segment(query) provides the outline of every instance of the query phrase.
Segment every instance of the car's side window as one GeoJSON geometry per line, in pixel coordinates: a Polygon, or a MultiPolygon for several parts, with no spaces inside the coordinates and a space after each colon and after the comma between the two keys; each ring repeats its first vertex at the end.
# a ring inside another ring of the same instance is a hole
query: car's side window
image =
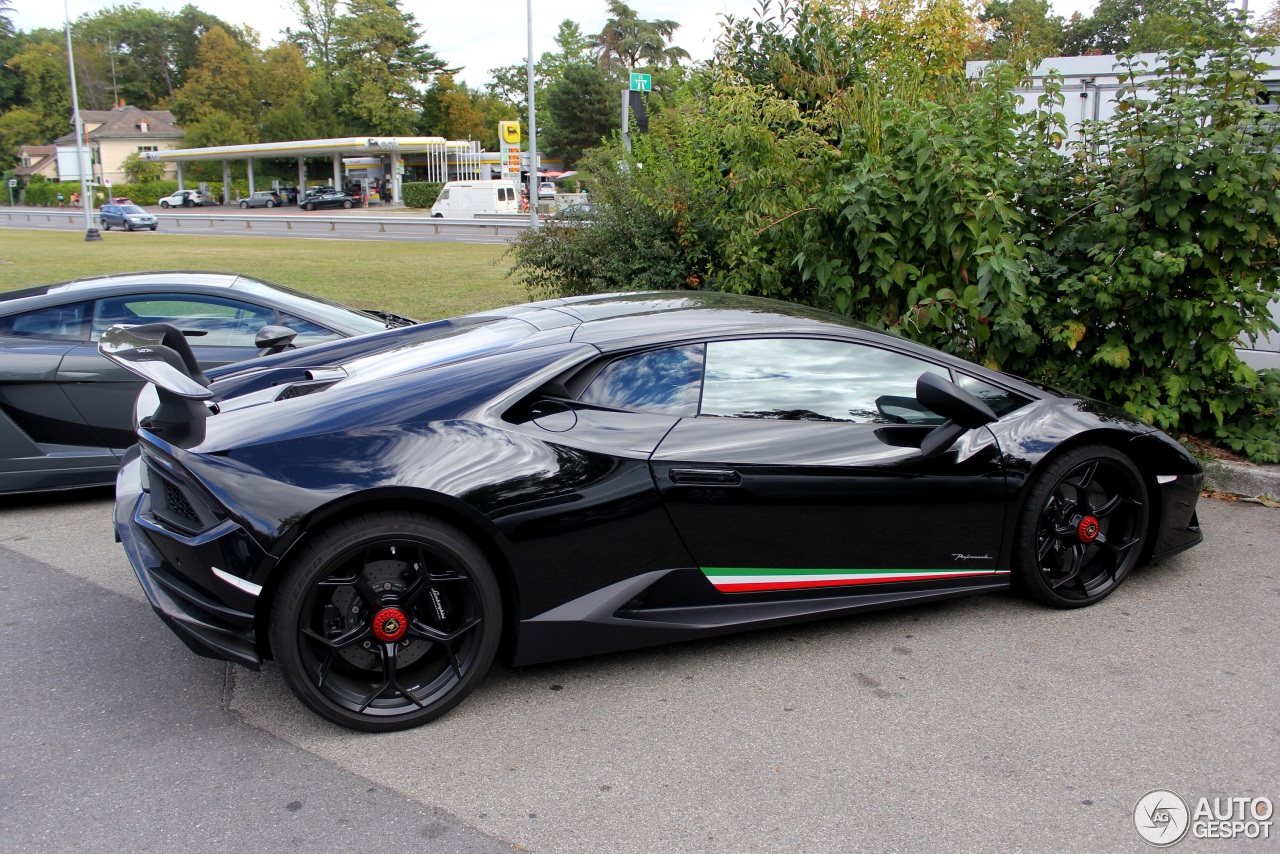
{"type": "Polygon", "coordinates": [[[697,411],[704,362],[704,345],[694,345],[641,352],[619,358],[605,365],[579,396],[580,402],[621,410],[673,415],[694,415],[697,411]]]}
{"type": "Polygon", "coordinates": [[[155,293],[99,299],[93,316],[92,339],[96,341],[106,329],[115,324],[171,323],[184,331],[193,346],[222,346],[255,347],[255,335],[264,326],[276,323],[274,310],[242,301],[213,296],[155,293]]]}
{"type": "Polygon", "coordinates": [[[950,380],[949,370],[912,356],[863,344],[825,340],[780,338],[713,342],[707,344],[705,376],[700,415],[775,420],[834,421],[875,424],[938,424],[945,419],[923,408],[915,399],[915,382],[922,373],[931,371],[950,380]]]}
{"type": "Polygon", "coordinates": [[[71,341],[83,341],[86,336],[86,321],[89,316],[91,303],[84,302],[48,307],[0,318],[0,337],[37,338],[71,341]]]}

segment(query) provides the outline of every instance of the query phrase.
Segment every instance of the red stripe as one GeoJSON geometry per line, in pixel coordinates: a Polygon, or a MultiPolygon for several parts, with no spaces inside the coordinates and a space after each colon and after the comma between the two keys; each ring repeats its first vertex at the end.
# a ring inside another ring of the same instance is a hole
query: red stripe
{"type": "Polygon", "coordinates": [[[796,581],[766,582],[755,584],[732,583],[724,584],[713,584],[720,592],[743,592],[797,589],[856,585],[860,584],[883,583],[924,580],[940,580],[945,578],[986,576],[993,575],[991,571],[985,572],[950,572],[945,575],[898,575],[886,577],[841,579],[809,581],[796,581]]]}

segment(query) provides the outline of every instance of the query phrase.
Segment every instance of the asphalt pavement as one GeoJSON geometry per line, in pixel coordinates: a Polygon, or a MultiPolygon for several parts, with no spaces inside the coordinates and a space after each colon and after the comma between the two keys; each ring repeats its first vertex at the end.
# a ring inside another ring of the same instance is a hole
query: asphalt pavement
{"type": "MultiPolygon", "coordinates": [[[[296,703],[271,665],[258,674],[192,656],[151,614],[110,532],[109,498],[99,493],[0,501],[0,579],[3,643],[0,675],[10,687],[0,705],[0,839],[5,850],[344,850],[367,845],[391,850],[592,852],[991,851],[1113,852],[1149,850],[1132,825],[1135,802],[1150,789],[1167,788],[1188,799],[1263,795],[1280,802],[1280,624],[1280,510],[1202,499],[1206,544],[1132,576],[1116,594],[1093,608],[1063,613],[1000,594],[648,650],[525,668],[497,667],[474,695],[443,719],[418,730],[386,735],[353,734],[322,721],[296,703]]],[[[1172,850],[1232,852],[1279,849],[1270,841],[1187,839],[1172,850]]]]}

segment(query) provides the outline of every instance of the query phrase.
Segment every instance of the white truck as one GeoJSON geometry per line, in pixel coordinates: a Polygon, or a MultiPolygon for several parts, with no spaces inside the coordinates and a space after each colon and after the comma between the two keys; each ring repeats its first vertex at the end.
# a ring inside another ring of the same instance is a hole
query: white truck
{"type": "Polygon", "coordinates": [[[445,184],[431,210],[431,216],[441,218],[473,218],[476,214],[495,213],[519,213],[519,193],[510,182],[498,180],[479,180],[475,181],[453,181],[445,184]]]}

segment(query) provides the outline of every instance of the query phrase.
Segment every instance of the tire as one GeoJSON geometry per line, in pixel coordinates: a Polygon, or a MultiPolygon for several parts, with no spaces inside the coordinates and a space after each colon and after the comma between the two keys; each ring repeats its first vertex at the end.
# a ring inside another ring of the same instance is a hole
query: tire
{"type": "Polygon", "coordinates": [[[269,636],[273,653],[287,684],[307,707],[337,724],[364,731],[391,731],[415,727],[439,717],[461,702],[483,679],[493,660],[501,634],[502,604],[496,577],[480,549],[457,528],[436,519],[405,512],[381,512],[355,517],[325,531],[302,550],[281,584],[270,613],[269,636]]]}
{"type": "Polygon", "coordinates": [[[1050,462],[1034,479],[1020,514],[1014,546],[1014,580],[1025,593],[1055,608],[1075,608],[1095,604],[1118,588],[1141,558],[1148,533],[1149,507],[1147,490],[1140,472],[1128,457],[1109,446],[1095,445],[1079,447],[1050,462]]]}
{"type": "Polygon", "coordinates": [[[166,209],[170,207],[169,201],[165,200],[161,200],[160,202],[160,206],[164,209],[166,209]]]}
{"type": "Polygon", "coordinates": [[[156,231],[158,226],[153,225],[150,228],[151,231],[154,232],[156,231]]]}
{"type": "Polygon", "coordinates": [[[274,201],[268,199],[265,204],[265,207],[269,209],[274,207],[275,205],[274,201]]]}
{"type": "Polygon", "coordinates": [[[183,201],[183,206],[187,208],[193,208],[196,204],[189,198],[183,201]]]}
{"type": "Polygon", "coordinates": [[[303,209],[307,211],[312,211],[316,208],[313,203],[308,203],[303,205],[303,209]]]}
{"type": "Polygon", "coordinates": [[[238,206],[242,209],[248,209],[249,205],[247,201],[241,201],[238,206]]]}
{"type": "Polygon", "coordinates": [[[134,230],[132,224],[128,223],[126,223],[124,227],[125,227],[126,231],[131,233],[134,230]]]}
{"type": "Polygon", "coordinates": [[[101,229],[104,231],[108,231],[110,230],[110,226],[107,222],[103,221],[101,224],[101,229]]]}
{"type": "Polygon", "coordinates": [[[352,208],[353,204],[350,200],[344,200],[342,205],[344,209],[348,209],[352,208]]]}
{"type": "Polygon", "coordinates": [[[444,218],[442,214],[437,213],[432,215],[433,218],[444,218]]]}

